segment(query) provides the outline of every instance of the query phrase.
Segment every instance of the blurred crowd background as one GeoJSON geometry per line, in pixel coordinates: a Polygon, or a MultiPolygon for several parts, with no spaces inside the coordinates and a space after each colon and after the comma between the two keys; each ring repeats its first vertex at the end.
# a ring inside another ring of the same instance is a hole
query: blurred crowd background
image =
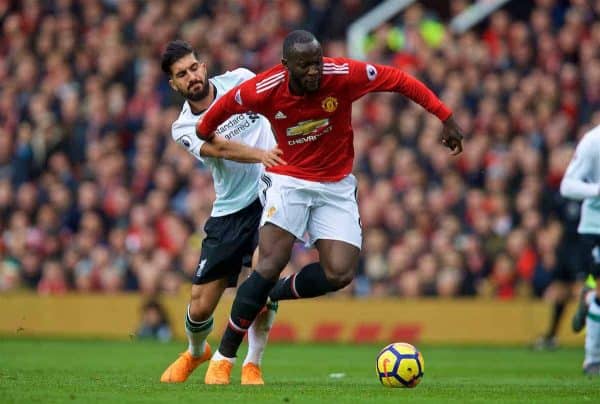
{"type": "MultiPolygon", "coordinates": [[[[169,136],[183,100],[171,91],[158,66],[161,52],[168,41],[181,37],[196,47],[214,75],[243,65],[257,72],[279,62],[282,38],[291,30],[301,28],[314,32],[330,56],[347,56],[345,37],[348,24],[380,1],[338,0],[176,0],[86,0],[0,1],[0,292],[31,289],[41,294],[58,294],[70,291],[105,293],[137,290],[149,295],[180,293],[196,270],[205,223],[214,197],[210,173],[169,136]]],[[[559,184],[579,137],[600,122],[600,0],[539,0],[518,2],[522,7],[500,9],[474,29],[458,36],[448,30],[448,20],[472,3],[459,0],[442,9],[433,2],[418,2],[376,30],[365,43],[369,61],[397,66],[425,81],[455,112],[456,119],[468,135],[463,154],[453,158],[438,142],[441,124],[418,106],[395,94],[371,94],[354,105],[355,159],[364,236],[362,260],[356,281],[341,293],[359,296],[485,296],[506,299],[547,294],[554,270],[577,264],[575,249],[570,243],[578,222],[579,206],[560,197],[559,184]]],[[[299,243],[287,271],[294,271],[317,257],[299,243]]]]}

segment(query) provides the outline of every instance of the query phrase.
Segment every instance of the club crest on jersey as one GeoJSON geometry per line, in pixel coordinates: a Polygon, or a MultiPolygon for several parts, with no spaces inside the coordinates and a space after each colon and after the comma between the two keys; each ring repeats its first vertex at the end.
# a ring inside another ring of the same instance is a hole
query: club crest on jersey
{"type": "Polygon", "coordinates": [[[276,211],[277,210],[275,206],[271,206],[267,211],[266,217],[269,219],[272,218],[276,211]]]}
{"type": "Polygon", "coordinates": [[[366,71],[369,81],[373,81],[377,76],[378,73],[376,68],[372,65],[371,64],[367,64],[366,67],[366,71]]]}
{"type": "Polygon", "coordinates": [[[329,96],[322,101],[322,107],[325,111],[330,113],[335,111],[337,109],[338,105],[338,101],[335,97],[329,96]]]}

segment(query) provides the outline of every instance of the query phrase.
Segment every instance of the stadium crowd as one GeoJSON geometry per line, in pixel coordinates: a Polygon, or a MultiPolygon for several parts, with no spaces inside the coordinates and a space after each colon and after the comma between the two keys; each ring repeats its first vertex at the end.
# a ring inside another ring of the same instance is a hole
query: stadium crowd
{"type": "MultiPolygon", "coordinates": [[[[282,37],[293,28],[311,29],[323,43],[328,56],[346,55],[345,35],[348,24],[379,1],[337,0],[254,0],[234,1],[98,0],[0,1],[0,292],[27,288],[46,295],[74,291],[108,293],[135,290],[148,294],[177,293],[196,270],[203,230],[214,196],[210,174],[170,138],[170,126],[178,115],[182,100],[173,93],[159,68],[159,55],[167,41],[181,37],[196,47],[214,75],[243,65],[257,72],[280,61],[282,37]]],[[[364,241],[359,276],[343,293],[359,296],[454,296],[477,295],[507,299],[517,296],[541,296],[547,291],[552,272],[566,261],[558,252],[562,234],[575,233],[579,206],[560,197],[559,185],[579,135],[600,122],[600,0],[535,0],[530,14],[522,21],[504,10],[496,11],[481,27],[461,35],[451,33],[435,14],[417,3],[375,31],[366,44],[369,61],[398,66],[425,81],[454,111],[458,121],[468,135],[462,155],[453,158],[437,141],[442,125],[419,107],[393,94],[370,95],[354,105],[355,173],[358,178],[364,241]]],[[[299,268],[315,259],[315,252],[298,244],[288,271],[299,268]]],[[[470,2],[453,0],[451,13],[459,13],[470,2]]]]}

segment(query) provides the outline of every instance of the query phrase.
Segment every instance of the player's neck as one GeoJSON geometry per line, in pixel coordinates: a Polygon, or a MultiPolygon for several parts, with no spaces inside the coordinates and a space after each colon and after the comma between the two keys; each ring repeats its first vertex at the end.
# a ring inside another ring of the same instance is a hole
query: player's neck
{"type": "Polygon", "coordinates": [[[207,96],[200,100],[196,101],[188,100],[191,110],[193,114],[198,115],[202,113],[208,109],[210,105],[214,102],[216,95],[216,90],[213,84],[209,82],[210,87],[207,96]]]}
{"type": "Polygon", "coordinates": [[[294,81],[290,78],[288,85],[288,88],[291,94],[295,96],[302,96],[306,95],[306,94],[305,90],[294,81]]]}

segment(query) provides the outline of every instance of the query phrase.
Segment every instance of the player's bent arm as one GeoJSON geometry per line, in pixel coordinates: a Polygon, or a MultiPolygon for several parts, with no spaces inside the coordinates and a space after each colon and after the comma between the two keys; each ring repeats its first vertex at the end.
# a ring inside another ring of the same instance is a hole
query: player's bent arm
{"type": "Polygon", "coordinates": [[[224,139],[215,135],[210,141],[203,143],[200,149],[200,156],[205,157],[220,158],[243,163],[262,163],[269,167],[279,164],[286,164],[280,157],[282,151],[277,148],[270,150],[265,150],[258,148],[252,147],[233,141],[224,139]]]}
{"type": "Polygon", "coordinates": [[[216,101],[196,124],[196,135],[201,139],[210,141],[214,136],[214,132],[221,123],[228,119],[231,115],[248,112],[248,111],[261,112],[254,109],[255,104],[251,93],[246,89],[254,85],[254,79],[246,81],[230,90],[216,101]]]}
{"type": "Polygon", "coordinates": [[[262,161],[262,157],[264,150],[248,146],[234,141],[230,141],[218,136],[214,136],[211,140],[203,143],[200,150],[200,156],[205,157],[220,158],[245,163],[259,163],[262,161]]]}
{"type": "Polygon", "coordinates": [[[565,176],[562,180],[560,186],[560,192],[563,197],[576,200],[582,200],[587,198],[598,197],[600,194],[600,184],[588,183],[578,179],[572,178],[565,176]]]}

